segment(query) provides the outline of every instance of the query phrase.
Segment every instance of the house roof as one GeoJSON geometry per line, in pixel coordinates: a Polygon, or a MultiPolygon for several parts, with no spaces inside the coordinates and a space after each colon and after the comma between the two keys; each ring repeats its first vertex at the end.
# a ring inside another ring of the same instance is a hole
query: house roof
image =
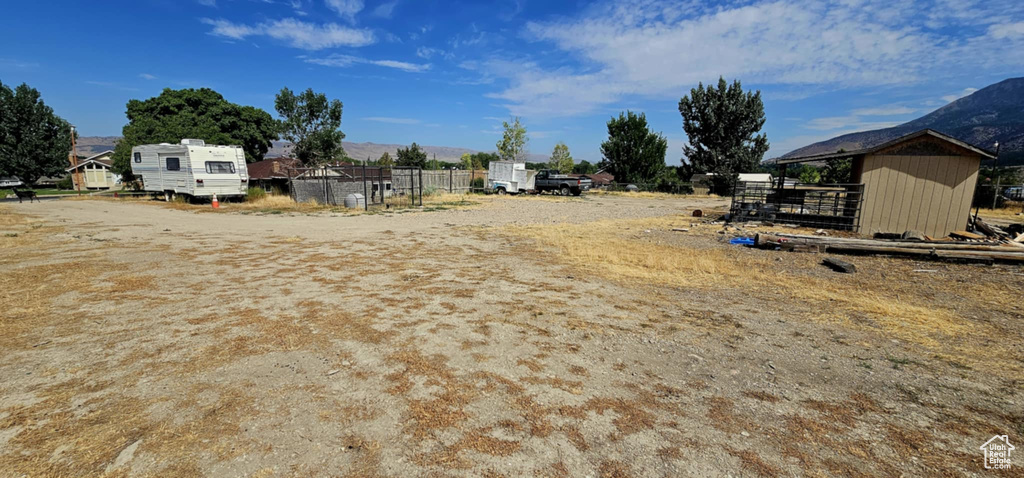
{"type": "Polygon", "coordinates": [[[569,175],[575,177],[586,177],[590,179],[594,183],[610,183],[614,181],[614,176],[609,173],[594,173],[592,174],[575,174],[569,175]]]}
{"type": "Polygon", "coordinates": [[[986,159],[995,159],[995,154],[989,151],[959,140],[948,135],[929,129],[925,129],[902,136],[893,140],[870,147],[852,151],[809,155],[781,159],[775,164],[787,164],[840,159],[871,154],[904,142],[924,136],[931,136],[977,154],[986,159]]]}
{"type": "MultiPolygon", "coordinates": [[[[87,159],[80,162],[77,166],[73,166],[66,169],[67,173],[73,171],[78,168],[81,168],[90,163],[98,164],[110,169],[112,165],[112,161],[108,159],[87,159]]],[[[95,158],[96,156],[91,157],[95,158]]]]}
{"type": "Polygon", "coordinates": [[[283,157],[265,159],[261,161],[247,164],[248,175],[250,179],[288,179],[288,169],[301,166],[298,159],[283,157]]]}
{"type": "Polygon", "coordinates": [[[104,156],[112,155],[115,152],[112,150],[107,150],[87,157],[81,160],[83,161],[87,161],[95,159],[98,159],[104,156]]]}

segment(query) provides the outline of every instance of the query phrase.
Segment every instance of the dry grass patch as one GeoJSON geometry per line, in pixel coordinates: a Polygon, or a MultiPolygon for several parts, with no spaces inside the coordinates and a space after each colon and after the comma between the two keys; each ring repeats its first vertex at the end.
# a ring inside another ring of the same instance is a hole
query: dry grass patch
{"type": "Polygon", "coordinates": [[[1008,205],[1005,207],[994,209],[986,208],[980,209],[978,216],[982,219],[994,218],[1002,220],[1007,220],[1011,222],[1024,222],[1024,215],[1021,215],[1022,207],[1020,203],[1008,205]]]}
{"type": "Polygon", "coordinates": [[[628,281],[640,280],[647,283],[704,288],[770,280],[763,271],[768,265],[768,261],[741,257],[738,252],[713,249],[696,250],[637,238],[637,234],[647,234],[643,231],[658,229],[664,230],[688,224],[690,220],[681,215],[655,218],[630,220],[605,220],[582,224],[537,225],[513,229],[511,234],[532,239],[541,247],[556,249],[560,258],[571,264],[615,280],[628,281]]]}

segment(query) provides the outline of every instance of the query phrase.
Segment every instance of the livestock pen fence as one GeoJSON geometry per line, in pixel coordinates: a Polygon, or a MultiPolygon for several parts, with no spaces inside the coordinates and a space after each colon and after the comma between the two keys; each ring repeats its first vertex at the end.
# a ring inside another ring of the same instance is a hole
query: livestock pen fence
{"type": "Polygon", "coordinates": [[[450,170],[426,170],[422,171],[422,178],[424,191],[426,191],[428,195],[434,192],[464,193],[472,191],[475,188],[479,188],[486,184],[487,178],[487,171],[465,170],[450,170]],[[472,185],[476,182],[477,186],[472,185]]]}
{"type": "Polygon", "coordinates": [[[423,172],[420,168],[410,167],[390,167],[345,165],[298,168],[291,168],[288,173],[290,193],[296,202],[307,202],[314,201],[321,204],[368,209],[377,206],[411,206],[422,205],[423,185],[423,172]]]}
{"type": "Polygon", "coordinates": [[[864,184],[800,184],[779,186],[769,182],[739,182],[734,189],[730,211],[732,219],[736,221],[745,221],[756,220],[797,224],[802,226],[844,230],[859,230],[864,189],[864,184]]]}

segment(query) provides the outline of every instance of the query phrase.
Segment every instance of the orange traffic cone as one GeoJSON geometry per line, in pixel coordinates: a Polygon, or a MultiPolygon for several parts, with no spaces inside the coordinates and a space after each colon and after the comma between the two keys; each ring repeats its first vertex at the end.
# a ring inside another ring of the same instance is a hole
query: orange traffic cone
{"type": "Polygon", "coordinates": [[[219,208],[219,202],[217,198],[216,194],[214,194],[212,200],[212,207],[216,209],[217,208],[219,208]]]}

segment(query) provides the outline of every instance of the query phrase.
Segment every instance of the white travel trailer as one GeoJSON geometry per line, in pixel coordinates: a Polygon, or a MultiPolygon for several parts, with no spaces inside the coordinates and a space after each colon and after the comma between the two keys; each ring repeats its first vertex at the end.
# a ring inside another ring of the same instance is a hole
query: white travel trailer
{"type": "Polygon", "coordinates": [[[220,198],[244,196],[248,188],[248,173],[243,149],[239,146],[206,145],[203,140],[191,139],[183,139],[179,145],[166,143],[135,146],[132,150],[131,164],[134,175],[141,178],[144,190],[164,194],[167,200],[174,199],[178,194],[188,198],[210,198],[215,194],[220,198]]]}
{"type": "Polygon", "coordinates": [[[535,187],[535,179],[537,171],[526,169],[525,163],[512,161],[490,161],[488,171],[488,187],[499,194],[509,193],[514,194],[532,191],[535,187]]]}

